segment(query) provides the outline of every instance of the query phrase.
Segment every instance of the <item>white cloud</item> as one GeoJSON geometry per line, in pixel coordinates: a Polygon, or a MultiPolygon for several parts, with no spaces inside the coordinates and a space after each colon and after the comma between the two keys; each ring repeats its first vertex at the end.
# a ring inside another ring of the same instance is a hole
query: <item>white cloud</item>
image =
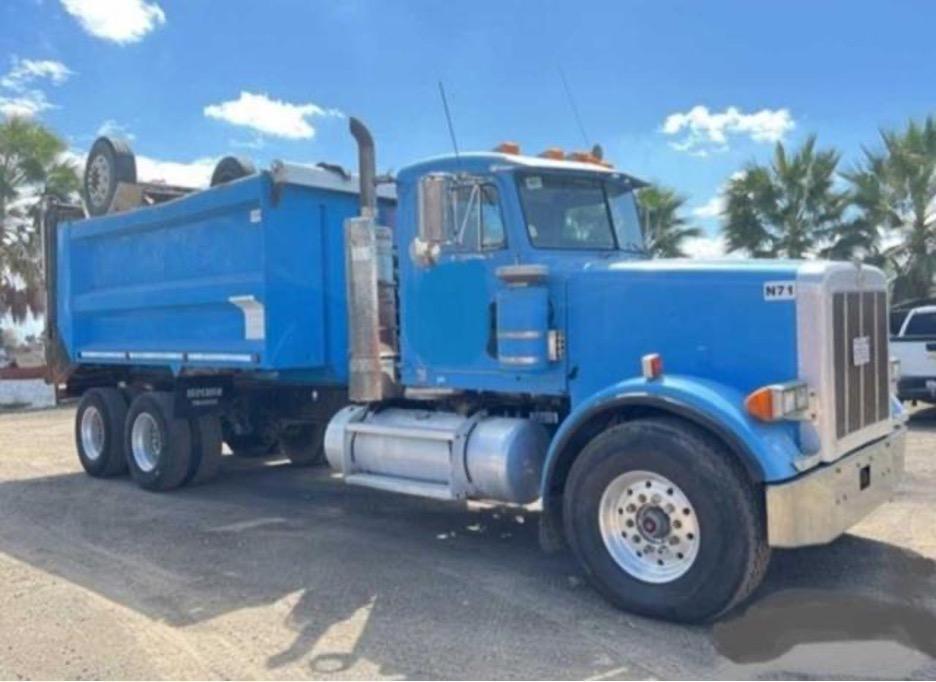
{"type": "Polygon", "coordinates": [[[719,218],[724,208],[725,204],[722,196],[719,192],[705,203],[692,209],[692,215],[699,218],[719,218]]]}
{"type": "Polygon", "coordinates": [[[137,155],[136,160],[138,178],[150,182],[163,182],[170,185],[176,185],[185,187],[200,188],[208,187],[213,171],[218,159],[214,158],[202,158],[189,162],[180,162],[155,159],[150,157],[137,155]]]}
{"type": "Polygon", "coordinates": [[[711,112],[706,106],[697,105],[686,112],[676,112],[667,116],[661,128],[662,132],[668,136],[681,136],[669,144],[672,148],[695,155],[704,156],[713,151],[724,151],[729,149],[729,137],[746,137],[756,142],[765,143],[773,143],[780,140],[795,127],[795,123],[788,109],[764,109],[751,113],[745,113],[734,107],[729,107],[722,112],[711,112]]]}
{"type": "Polygon", "coordinates": [[[108,119],[102,123],[97,132],[97,135],[102,136],[112,136],[125,139],[130,141],[134,140],[136,136],[124,126],[112,119],[108,119]]]}
{"type": "Polygon", "coordinates": [[[7,96],[0,93],[0,114],[8,118],[14,117],[31,118],[44,111],[54,107],[48,101],[45,96],[41,91],[34,90],[15,96],[7,96]]]}
{"type": "Polygon", "coordinates": [[[720,235],[713,235],[688,238],[683,241],[681,246],[686,255],[692,258],[715,258],[738,257],[738,254],[726,254],[725,247],[725,239],[720,235]]]}
{"type": "Polygon", "coordinates": [[[26,90],[28,85],[36,80],[47,79],[55,85],[62,85],[73,73],[68,67],[59,61],[51,60],[40,60],[20,59],[14,55],[12,59],[12,68],[0,80],[0,86],[19,92],[26,90]]]}
{"type": "Polygon", "coordinates": [[[140,41],[147,33],[166,23],[165,13],[157,3],[146,0],[61,0],[64,9],[78,20],[82,27],[91,35],[123,45],[140,41]]]}
{"type": "Polygon", "coordinates": [[[36,81],[48,81],[55,85],[61,85],[74,73],[61,62],[50,60],[38,60],[22,59],[13,55],[11,69],[0,78],[0,113],[7,117],[33,117],[46,110],[53,108],[43,91],[35,87],[36,81]]]}
{"type": "Polygon", "coordinates": [[[317,132],[309,120],[320,117],[342,116],[341,112],[334,109],[325,109],[313,103],[296,104],[270,98],[264,94],[258,94],[242,91],[238,99],[207,106],[203,109],[205,116],[235,125],[248,127],[261,133],[292,139],[311,139],[317,132]]]}

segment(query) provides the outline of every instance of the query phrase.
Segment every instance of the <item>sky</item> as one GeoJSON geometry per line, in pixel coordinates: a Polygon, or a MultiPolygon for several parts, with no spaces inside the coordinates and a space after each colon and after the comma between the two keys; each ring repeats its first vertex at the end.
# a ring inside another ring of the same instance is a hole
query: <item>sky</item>
{"type": "Polygon", "coordinates": [[[65,136],[73,153],[82,156],[98,133],[118,134],[131,140],[142,179],[205,185],[216,160],[227,154],[249,155],[261,168],[277,158],[299,162],[332,161],[353,168],[356,150],[346,128],[349,114],[363,118],[375,134],[380,170],[396,170],[419,159],[452,151],[437,84],[444,82],[460,149],[483,150],[510,139],[532,154],[554,146],[575,151],[599,142],[614,165],[645,179],[671,186],[687,197],[686,217],[706,231],[689,245],[693,255],[719,254],[719,191],[729,177],[751,161],[768,161],[776,141],[795,145],[814,132],[821,145],[840,149],[845,169],[859,160],[862,145],[877,145],[878,130],[935,113],[936,1],[682,2],[677,0],[540,3],[511,0],[463,2],[332,0],[4,0],[0,5],[0,114],[33,116],[65,136]],[[563,74],[582,122],[579,126],[563,84],[563,74]]]}

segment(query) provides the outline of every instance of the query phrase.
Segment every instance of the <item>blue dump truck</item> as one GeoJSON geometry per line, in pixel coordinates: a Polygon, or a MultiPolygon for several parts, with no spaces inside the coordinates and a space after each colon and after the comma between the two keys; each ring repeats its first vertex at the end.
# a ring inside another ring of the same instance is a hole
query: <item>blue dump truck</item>
{"type": "Polygon", "coordinates": [[[360,158],[358,172],[277,162],[260,173],[231,157],[220,163],[210,189],[195,191],[137,182],[132,152],[117,140],[100,139],[88,159],[83,207],[48,206],[45,219],[49,364],[62,391],[80,398],[74,428],[79,459],[87,473],[98,478],[128,473],[145,490],[167,491],[217,476],[223,443],[239,456],[285,455],[297,465],[328,463],[348,484],[438,499],[541,505],[540,537],[547,550],[569,546],[595,588],[616,605],[633,612],[685,622],[712,619],[750,595],[765,572],[772,547],[796,547],[830,542],[892,495],[903,468],[905,417],[894,395],[896,376],[888,350],[888,308],[885,279],[879,270],[843,262],[655,260],[647,256],[634,192],[644,184],[590,153],[523,155],[514,144],[422,161],[390,177],[376,177],[373,139],[362,123],[350,119],[360,158]]]}

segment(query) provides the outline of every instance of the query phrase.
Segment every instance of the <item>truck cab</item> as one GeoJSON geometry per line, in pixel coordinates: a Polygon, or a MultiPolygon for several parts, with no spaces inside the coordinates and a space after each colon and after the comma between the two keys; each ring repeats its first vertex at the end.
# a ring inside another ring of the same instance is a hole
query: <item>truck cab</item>
{"type": "Polygon", "coordinates": [[[64,266],[56,281],[55,330],[82,402],[75,419],[79,456],[91,475],[115,475],[128,467],[144,488],[166,489],[216,475],[221,443],[279,442],[294,461],[307,464],[324,457],[348,484],[448,501],[473,500],[541,507],[541,538],[546,549],[571,548],[592,584],[612,602],[635,613],[693,622],[714,618],[749,596],[764,574],[772,548],[829,543],[893,494],[902,469],[905,427],[889,348],[886,280],[877,268],[821,261],[651,259],[645,250],[635,195],[644,182],[587,153],[522,155],[516,145],[431,159],[405,168],[391,181],[376,177],[374,141],[361,121],[350,120],[359,150],[359,175],[343,177],[285,165],[162,205],[76,223],[50,237],[64,266]],[[133,288],[112,283],[103,264],[125,259],[145,250],[147,271],[137,269],[133,288]],[[157,263],[172,253],[172,277],[157,263]]]}

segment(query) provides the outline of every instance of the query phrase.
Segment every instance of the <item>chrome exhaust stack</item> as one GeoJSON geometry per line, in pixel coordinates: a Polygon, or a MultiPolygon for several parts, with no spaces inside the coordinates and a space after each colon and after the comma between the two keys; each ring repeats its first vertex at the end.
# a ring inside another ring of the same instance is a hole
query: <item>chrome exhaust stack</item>
{"type": "Polygon", "coordinates": [[[397,395],[400,391],[396,381],[396,363],[398,355],[395,272],[391,229],[377,224],[376,166],[374,141],[369,131],[361,120],[351,117],[349,128],[358,145],[360,196],[360,216],[345,220],[347,301],[349,344],[349,398],[355,402],[377,402],[397,395]]]}
{"type": "Polygon", "coordinates": [[[360,187],[360,216],[375,218],[377,214],[376,179],[376,166],[375,147],[372,135],[364,123],[355,117],[351,117],[349,123],[350,132],[357,142],[358,150],[358,167],[360,187]]]}

